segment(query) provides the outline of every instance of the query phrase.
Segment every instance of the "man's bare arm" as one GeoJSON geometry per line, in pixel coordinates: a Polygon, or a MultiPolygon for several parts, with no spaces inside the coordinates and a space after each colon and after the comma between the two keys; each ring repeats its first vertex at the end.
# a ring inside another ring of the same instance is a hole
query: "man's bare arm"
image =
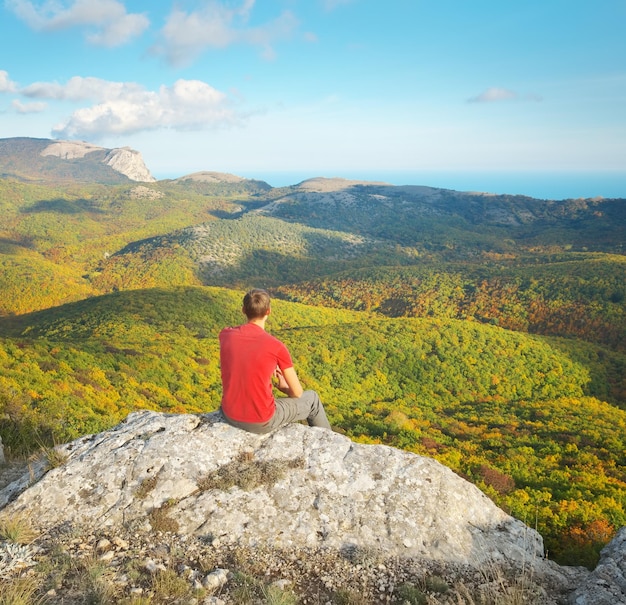
{"type": "Polygon", "coordinates": [[[303,389],[294,368],[292,367],[283,370],[277,368],[274,374],[278,381],[278,383],[274,386],[290,397],[297,398],[301,396],[303,392],[303,389]]]}

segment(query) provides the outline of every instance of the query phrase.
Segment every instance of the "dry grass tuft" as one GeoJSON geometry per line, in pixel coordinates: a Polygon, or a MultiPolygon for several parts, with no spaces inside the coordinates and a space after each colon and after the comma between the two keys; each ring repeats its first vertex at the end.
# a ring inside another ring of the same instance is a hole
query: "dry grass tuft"
{"type": "Polygon", "coordinates": [[[175,500],[168,500],[159,507],[152,510],[148,516],[151,527],[155,531],[159,531],[163,533],[176,533],[179,529],[179,525],[177,521],[169,516],[169,510],[178,502],[175,500]]]}
{"type": "Polygon", "coordinates": [[[440,576],[435,575],[427,577],[424,581],[425,589],[431,592],[443,594],[447,593],[450,589],[450,587],[446,580],[440,576]]]}
{"type": "Polygon", "coordinates": [[[146,478],[138,487],[135,493],[135,497],[142,500],[156,487],[157,481],[157,477],[155,474],[154,476],[146,478]]]}
{"type": "Polygon", "coordinates": [[[4,580],[0,579],[0,605],[37,605],[44,602],[44,598],[37,594],[40,588],[38,579],[31,576],[21,577],[9,580],[4,580]]]}
{"type": "Polygon", "coordinates": [[[289,590],[286,590],[274,585],[264,586],[262,590],[263,597],[267,605],[297,605],[298,600],[295,594],[289,590]]]}
{"type": "Polygon", "coordinates": [[[395,595],[399,603],[413,605],[425,605],[427,602],[427,596],[417,587],[411,583],[403,583],[395,590],[395,595]]]}
{"type": "Polygon", "coordinates": [[[11,515],[3,515],[0,519],[0,539],[11,542],[24,545],[32,543],[38,536],[38,532],[34,529],[30,520],[25,514],[19,513],[11,515]]]}
{"type": "Polygon", "coordinates": [[[337,605],[363,605],[364,601],[361,593],[353,589],[349,588],[341,588],[336,591],[334,595],[333,603],[337,605]]]}
{"type": "Polygon", "coordinates": [[[237,570],[234,574],[232,582],[233,587],[231,593],[234,600],[239,605],[251,605],[257,597],[259,586],[259,581],[255,577],[237,570]]]}
{"type": "Polygon", "coordinates": [[[117,602],[116,597],[116,588],[113,582],[112,573],[110,569],[103,563],[92,557],[88,557],[80,562],[77,568],[76,578],[80,593],[84,594],[87,602],[93,605],[112,605],[117,602]]]}
{"type": "Polygon", "coordinates": [[[284,589],[276,585],[269,585],[262,579],[255,575],[238,570],[233,575],[231,582],[234,587],[232,590],[231,596],[238,605],[252,605],[258,603],[263,603],[266,605],[297,605],[298,601],[298,597],[289,589],[284,589]]]}
{"type": "Polygon", "coordinates": [[[230,463],[221,467],[211,474],[199,480],[198,485],[199,490],[206,491],[213,489],[218,489],[224,491],[236,486],[244,490],[250,490],[262,485],[272,485],[284,477],[289,470],[303,467],[304,462],[302,458],[286,461],[277,460],[263,461],[254,460],[252,452],[244,451],[230,463]]]}
{"type": "Polygon", "coordinates": [[[154,602],[177,602],[186,597],[192,597],[192,590],[188,581],[181,577],[173,570],[168,569],[159,571],[153,578],[152,583],[152,589],[154,593],[154,602]]]}
{"type": "Polygon", "coordinates": [[[57,446],[52,448],[47,448],[44,452],[46,461],[49,469],[57,468],[64,465],[69,459],[68,454],[61,450],[57,446]]]}
{"type": "Polygon", "coordinates": [[[41,443],[39,447],[39,451],[34,454],[30,457],[30,461],[40,460],[43,459],[46,464],[47,470],[57,468],[65,464],[69,459],[69,455],[65,452],[57,445],[51,446],[41,443]]]}

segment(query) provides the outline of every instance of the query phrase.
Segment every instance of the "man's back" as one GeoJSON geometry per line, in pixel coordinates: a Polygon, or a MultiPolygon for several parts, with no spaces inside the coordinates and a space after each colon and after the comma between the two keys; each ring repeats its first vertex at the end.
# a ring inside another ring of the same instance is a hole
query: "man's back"
{"type": "Polygon", "coordinates": [[[275,406],[271,380],[277,366],[282,370],[293,366],[289,352],[283,343],[260,327],[251,322],[240,326],[225,328],[220,334],[220,358],[223,388],[222,409],[229,418],[241,422],[265,422],[273,416],[275,406]]]}
{"type": "Polygon", "coordinates": [[[227,422],[239,428],[258,434],[267,433],[289,423],[304,420],[311,426],[331,429],[318,393],[313,390],[304,391],[296,373],[287,347],[276,338],[265,332],[266,322],[271,312],[269,292],[261,289],[252,289],[244,296],[242,311],[247,319],[247,323],[237,327],[223,329],[219,336],[223,392],[221,409],[227,422]],[[273,378],[275,388],[287,396],[274,398],[272,383],[273,378]]]}

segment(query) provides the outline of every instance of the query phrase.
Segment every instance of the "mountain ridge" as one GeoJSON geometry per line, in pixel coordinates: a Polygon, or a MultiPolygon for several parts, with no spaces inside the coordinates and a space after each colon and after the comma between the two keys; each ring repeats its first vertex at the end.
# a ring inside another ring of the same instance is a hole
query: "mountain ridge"
{"type": "Polygon", "coordinates": [[[127,147],[108,149],[81,141],[70,141],[21,137],[0,139],[0,175],[35,182],[84,182],[121,183],[130,181],[143,182],[156,182],[146,166],[140,152],[127,147]]]}
{"type": "MultiPolygon", "coordinates": [[[[392,187],[398,192],[412,193],[445,192],[490,198],[502,196],[550,201],[545,199],[517,194],[499,194],[483,191],[450,189],[418,184],[393,185],[385,181],[349,179],[342,177],[313,176],[288,186],[273,188],[264,181],[207,169],[157,181],[143,161],[141,153],[126,146],[109,149],[84,141],[23,137],[0,138],[0,178],[15,178],[39,182],[53,181],[85,183],[90,182],[114,183],[119,182],[105,169],[107,165],[112,168],[114,174],[125,176],[131,181],[146,182],[171,182],[175,183],[194,182],[239,184],[245,182],[258,183],[267,189],[288,189],[321,193],[329,193],[357,187],[392,187]],[[41,157],[61,162],[52,165],[42,162],[41,157]],[[91,161],[81,163],[89,155],[91,161]]],[[[589,198],[580,197],[571,199],[599,201],[605,199],[616,199],[599,197],[589,198]]]]}

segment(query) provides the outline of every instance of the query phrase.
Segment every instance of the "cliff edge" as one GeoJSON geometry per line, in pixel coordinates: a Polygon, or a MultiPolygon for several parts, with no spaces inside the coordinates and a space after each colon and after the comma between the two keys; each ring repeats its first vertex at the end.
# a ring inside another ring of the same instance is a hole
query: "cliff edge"
{"type": "Polygon", "coordinates": [[[141,153],[128,147],[107,149],[83,141],[67,141],[20,137],[0,139],[0,178],[16,178],[21,180],[39,182],[71,182],[116,184],[130,181],[141,182],[156,182],[146,166],[141,153]]]}

